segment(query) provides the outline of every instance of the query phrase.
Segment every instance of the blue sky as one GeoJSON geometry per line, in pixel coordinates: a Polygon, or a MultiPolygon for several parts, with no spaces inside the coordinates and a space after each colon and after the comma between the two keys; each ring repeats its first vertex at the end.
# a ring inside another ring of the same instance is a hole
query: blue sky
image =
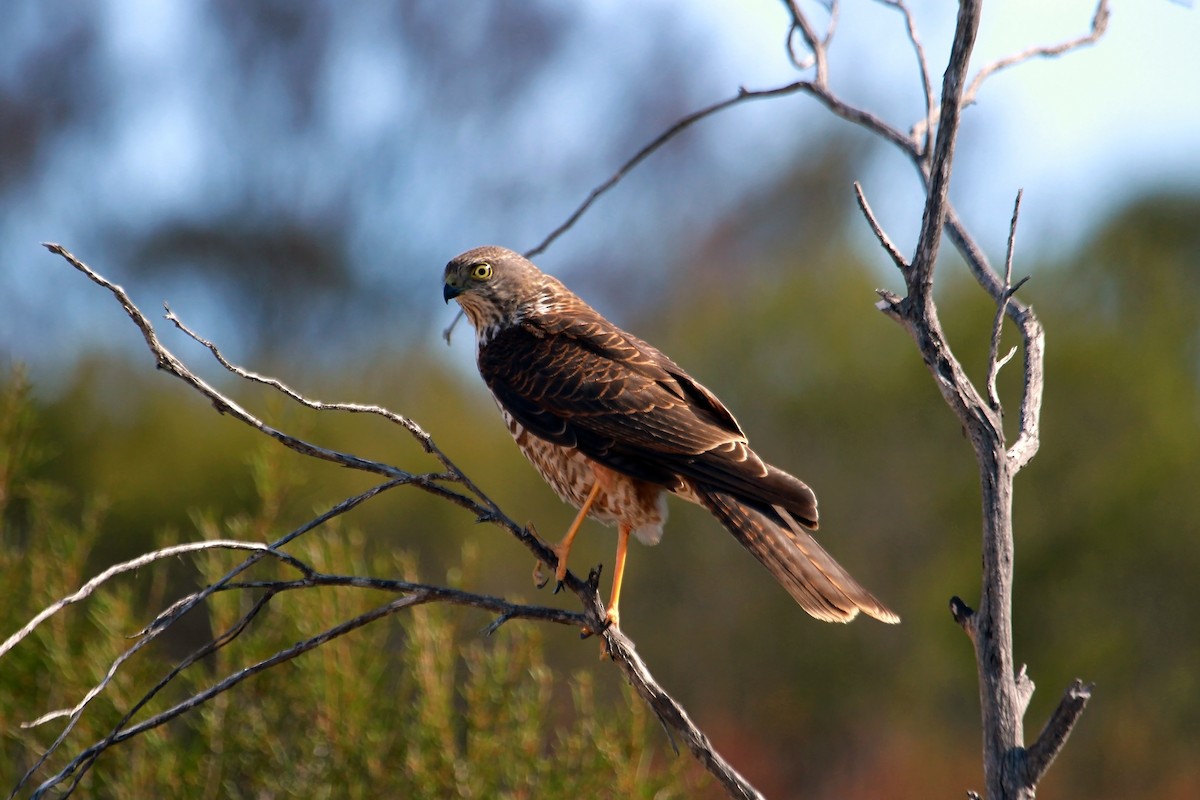
{"type": "MultiPolygon", "coordinates": [[[[559,223],[590,190],[671,119],[746,88],[768,88],[797,79],[783,52],[784,8],[773,0],[706,0],[702,3],[621,0],[571,7],[579,15],[558,65],[521,91],[526,114],[498,119],[445,120],[439,97],[422,95],[412,73],[425,65],[406,60],[378,34],[370,10],[336,17],[347,42],[321,83],[321,98],[335,113],[286,149],[271,149],[271,126],[256,127],[210,98],[232,75],[196,73],[197,53],[215,46],[202,26],[205,4],[108,1],[101,42],[120,87],[94,129],[56,149],[40,168],[39,182],[0,221],[0,288],[10,312],[0,316],[0,355],[60,363],[96,337],[97,325],[125,325],[78,277],[48,263],[37,242],[57,239],[120,280],[120,263],[104,246],[103,232],[135,225],[148,214],[185,216],[221,204],[228,191],[259,193],[300,216],[338,201],[338,175],[362,172],[362,200],[351,221],[352,258],[364,275],[394,297],[424,296],[440,264],[457,251],[486,241],[527,249],[559,223]],[[686,55],[687,80],[655,72],[661,39],[686,55]],[[671,110],[652,107],[654,81],[676,81],[682,88],[671,110]],[[624,126],[611,140],[598,139],[619,115],[624,126]],[[381,170],[370,168],[372,148],[378,148],[381,170]]],[[[1084,242],[1107,212],[1143,192],[1162,186],[1200,191],[1200,17],[1189,7],[1164,0],[1117,1],[1101,43],[1058,59],[1038,60],[993,76],[964,120],[952,196],[978,237],[994,254],[1002,249],[1014,194],[1026,190],[1017,258],[1050,259],[1084,242]]],[[[543,267],[569,272],[582,255],[619,240],[626,268],[656,264],[676,246],[673,238],[727,211],[804,151],[810,137],[852,134],[810,98],[795,96],[741,106],[704,123],[632,175],[543,257],[543,267]],[[655,165],[675,158],[672,186],[656,182],[655,165]]],[[[835,90],[906,130],[921,111],[914,59],[897,12],[876,2],[845,2],[830,56],[835,90]]],[[[1091,2],[1011,0],[986,5],[974,65],[1035,44],[1051,44],[1086,32],[1095,7],[1091,2]]],[[[921,206],[914,173],[898,155],[882,151],[859,176],[873,205],[895,240],[910,246],[921,206]]],[[[237,327],[228,299],[202,279],[168,296],[180,312],[216,337],[237,327]]],[[[953,22],[953,3],[913,1],[935,81],[940,78],[953,22]]],[[[451,68],[484,71],[504,66],[505,53],[485,31],[463,31],[482,45],[451,68]]],[[[422,328],[439,332],[445,309],[417,304],[422,328]]],[[[849,185],[842,196],[820,200],[854,205],[849,185]]],[[[254,83],[232,87],[254,97],[254,83]]],[[[875,247],[864,225],[863,247],[875,247]]],[[[155,306],[161,294],[138,298],[155,306]]]]}
{"type": "MultiPolygon", "coordinates": [[[[992,76],[979,94],[977,106],[968,112],[960,145],[955,198],[991,247],[1001,247],[1016,190],[1025,188],[1022,241],[1052,251],[1076,246],[1108,210],[1142,191],[1167,185],[1192,192],[1200,189],[1200,17],[1194,9],[1164,0],[1115,0],[1107,32],[1098,44],[1056,58],[1036,59],[992,76]]],[[[875,2],[844,2],[833,48],[833,84],[848,96],[889,111],[884,116],[905,128],[919,110],[918,95],[899,96],[897,87],[916,86],[912,52],[894,43],[900,32],[900,14],[875,2]]],[[[1049,45],[1087,33],[1096,5],[1088,0],[1007,0],[986,5],[972,64],[975,68],[1033,45],[1049,45]]],[[[786,83],[794,75],[776,50],[760,44],[776,40],[786,17],[779,3],[754,3],[745,17],[745,35],[729,37],[733,74],[747,75],[746,82],[755,87],[786,83]]],[[[951,2],[911,2],[936,81],[945,63],[953,19],[951,2]]],[[[887,197],[912,182],[912,171],[898,159],[879,164],[880,174],[863,178],[877,211],[902,217],[908,202],[889,203],[887,197]]],[[[705,7],[719,21],[733,3],[711,0],[705,7]]],[[[821,114],[820,108],[810,107],[804,113],[821,114]]]]}

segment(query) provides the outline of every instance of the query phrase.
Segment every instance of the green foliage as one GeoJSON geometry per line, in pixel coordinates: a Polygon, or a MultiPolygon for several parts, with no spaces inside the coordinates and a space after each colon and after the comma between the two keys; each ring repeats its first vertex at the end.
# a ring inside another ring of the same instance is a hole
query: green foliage
{"type": "MultiPolygon", "coordinates": [[[[758,229],[763,239],[741,256],[708,241],[680,255],[689,272],[645,319],[612,316],[671,355],[728,402],[763,456],[812,483],[822,503],[822,543],[904,618],[901,625],[824,626],[808,619],[704,513],[675,502],[663,544],[630,553],[621,622],[660,681],[682,701],[726,756],[770,797],[840,798],[957,796],[980,783],[977,687],[971,647],[945,609],[951,594],[971,600],[979,591],[979,478],[967,443],[904,333],[873,308],[878,252],[865,257],[834,234],[815,250],[776,235],[802,207],[753,203],[756,227],[735,219],[725,230],[758,229]]],[[[1193,614],[1200,550],[1191,499],[1200,480],[1200,328],[1196,314],[1197,199],[1144,199],[1100,226],[1093,244],[1059,264],[1038,264],[1018,250],[1017,276],[1033,276],[1020,295],[1037,309],[1047,330],[1047,378],[1040,451],[1016,484],[1015,654],[1038,685],[1027,720],[1029,741],[1073,677],[1097,682],[1096,696],[1038,794],[1044,798],[1196,797],[1200,790],[1195,722],[1200,715],[1200,620],[1193,614]]],[[[696,794],[692,759],[664,757],[661,731],[573,631],[509,624],[490,640],[476,634],[489,620],[459,609],[424,608],[383,620],[240,685],[195,713],[102,757],[87,786],[95,793],[119,793],[119,786],[170,786],[189,794],[340,792],[407,795],[616,796],[696,794]]],[[[269,447],[151,369],[93,355],[85,359],[62,395],[38,400],[14,377],[2,399],[0,634],[114,561],[179,538],[227,536],[265,541],[365,485],[365,478],[269,447]]],[[[553,538],[573,515],[522,462],[476,377],[445,362],[456,350],[375,353],[366,368],[314,375],[310,365],[263,366],[317,397],[379,403],[412,416],[509,514],[553,538]]],[[[0,662],[0,764],[25,764],[61,723],[21,731],[16,724],[73,703],[163,603],[235,564],[236,555],[208,555],[127,575],[101,596],[59,615],[0,662]]],[[[529,590],[529,555],[506,536],[438,500],[408,489],[378,497],[340,527],[298,542],[293,552],[336,571],[453,579],[473,590],[506,596],[529,590]]],[[[280,594],[240,640],[193,669],[146,713],[383,600],[348,590],[280,594]]],[[[322,444],[415,469],[437,468],[404,434],[372,419],[295,411],[259,389],[237,386],[237,398],[277,425],[322,444]]],[[[130,662],[71,743],[95,740],[178,658],[238,617],[250,599],[229,592],[178,624],[176,633],[130,662]]],[[[993,310],[956,264],[939,265],[939,304],[950,341],[974,379],[982,381],[993,310]]],[[[572,569],[612,563],[612,534],[590,524],[576,542],[572,569]]],[[[1010,429],[1015,422],[1020,354],[1000,374],[1010,429]]],[[[287,574],[263,563],[260,575],[287,574]]]]}
{"type": "MultiPolygon", "coordinates": [[[[486,640],[478,633],[488,620],[463,609],[427,605],[385,618],[248,679],[179,718],[103,753],[81,783],[88,797],[411,797],[415,798],[684,797],[693,794],[699,778],[689,758],[664,758],[662,729],[628,690],[615,705],[599,701],[587,672],[564,682],[545,664],[543,636],[536,626],[512,621],[486,640]]],[[[62,718],[28,730],[19,726],[50,710],[70,707],[104,676],[113,658],[135,642],[129,637],[188,587],[220,579],[242,556],[208,550],[173,571],[163,561],[111,581],[91,598],[52,617],[0,661],[0,782],[8,791],[63,728],[62,718]]],[[[26,383],[16,375],[0,400],[3,528],[0,545],[0,629],[7,637],[40,609],[78,588],[94,571],[88,562],[102,532],[103,510],[90,502],[83,517],[72,517],[60,492],[30,479],[27,469],[38,460],[36,418],[26,383]]],[[[390,595],[362,590],[307,589],[278,594],[238,639],[185,671],[133,718],[135,723],[302,639],[390,600],[390,595]]],[[[221,592],[124,665],[111,685],[90,705],[62,750],[36,773],[33,786],[62,767],[77,750],[103,737],[182,656],[206,639],[231,628],[257,599],[248,590],[221,592]]],[[[361,532],[334,524],[299,539],[288,550],[320,571],[416,578],[413,559],[393,549],[374,546],[361,532]]],[[[273,444],[255,454],[251,470],[259,496],[256,510],[219,519],[210,513],[195,515],[202,537],[270,539],[294,489],[273,444]]],[[[470,583],[481,569],[477,547],[466,546],[451,582],[470,583]]],[[[286,567],[263,561],[244,576],[248,581],[295,577],[286,567]]]]}

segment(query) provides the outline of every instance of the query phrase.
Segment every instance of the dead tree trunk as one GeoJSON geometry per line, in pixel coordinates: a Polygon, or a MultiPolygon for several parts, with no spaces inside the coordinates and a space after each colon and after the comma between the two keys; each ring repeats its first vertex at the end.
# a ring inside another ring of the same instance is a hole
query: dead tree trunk
{"type": "MultiPolygon", "coordinates": [[[[980,688],[985,782],[988,800],[1026,800],[1035,796],[1037,783],[1059,751],[1091,694],[1078,680],[1068,690],[1050,721],[1029,750],[1024,747],[1023,718],[1034,688],[1023,667],[1016,670],[1012,642],[1012,597],[1014,546],[1012,519],[1014,477],[1037,451],[1043,382],[1044,332],[1032,309],[1012,297],[1018,287],[1011,284],[1012,255],[1020,197],[1011,224],[1005,278],[990,269],[953,213],[947,195],[966,83],[966,75],[982,9],[982,0],[961,0],[956,33],[943,83],[935,146],[927,168],[922,170],[927,192],[920,237],[910,264],[889,248],[904,278],[907,292],[903,298],[881,290],[880,309],[907,328],[948,405],[953,409],[973,445],[980,473],[982,512],[982,590],[977,612],[955,596],[950,602],[952,613],[974,644],[980,688]],[[986,398],[971,382],[945,340],[932,295],[934,271],[942,235],[947,230],[970,264],[974,275],[997,304],[986,398]],[[995,375],[1008,358],[997,358],[996,352],[1006,314],[1019,326],[1023,342],[1024,364],[1020,430],[1013,447],[1006,446],[1001,402],[995,391],[995,375]]],[[[860,193],[860,200],[881,242],[889,242],[869,212],[860,193]]],[[[1097,19],[1106,11],[1102,2],[1097,19]]]]}

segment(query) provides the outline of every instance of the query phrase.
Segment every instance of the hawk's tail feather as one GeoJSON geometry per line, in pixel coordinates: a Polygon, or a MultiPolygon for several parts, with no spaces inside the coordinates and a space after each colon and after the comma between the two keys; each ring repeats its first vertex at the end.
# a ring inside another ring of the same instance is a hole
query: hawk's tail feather
{"type": "Polygon", "coordinates": [[[839,564],[783,509],[777,507],[766,513],[723,492],[697,486],[695,491],[699,500],[767,569],[806,612],[818,619],[831,622],[850,622],[860,611],[885,623],[898,623],[900,618],[866,590],[839,564]]]}

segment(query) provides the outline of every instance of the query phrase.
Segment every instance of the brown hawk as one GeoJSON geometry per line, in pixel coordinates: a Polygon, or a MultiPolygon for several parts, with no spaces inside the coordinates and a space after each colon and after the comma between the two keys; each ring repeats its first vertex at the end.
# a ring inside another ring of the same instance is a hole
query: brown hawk
{"type": "Polygon", "coordinates": [[[562,499],[580,510],[566,535],[556,547],[558,581],[565,577],[570,544],[586,516],[619,528],[608,620],[617,623],[619,594],[630,532],[646,544],[659,542],[667,516],[666,497],[669,492],[706,508],[750,551],[809,614],[824,621],[847,622],[861,612],[890,624],[900,619],[861,586],[807,532],[819,527],[816,496],[805,483],[766,463],[751,450],[739,424],[719,399],[660,351],[612,324],[558,281],[515,252],[490,245],[465,252],[447,263],[444,275],[444,300],[456,299],[475,329],[478,367],[520,449],[562,499]]]}

